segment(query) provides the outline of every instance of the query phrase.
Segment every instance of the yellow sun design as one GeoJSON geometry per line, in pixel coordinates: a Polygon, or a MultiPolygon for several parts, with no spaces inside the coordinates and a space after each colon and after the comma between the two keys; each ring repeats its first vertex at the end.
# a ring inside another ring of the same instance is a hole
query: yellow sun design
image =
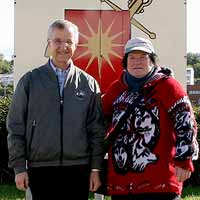
{"type": "Polygon", "coordinates": [[[115,71],[115,68],[114,68],[110,59],[109,54],[111,54],[121,59],[122,57],[116,52],[112,49],[114,47],[123,46],[123,44],[117,44],[112,42],[114,39],[118,37],[124,33],[124,31],[118,33],[114,35],[110,35],[113,24],[115,20],[113,20],[109,27],[108,27],[103,34],[102,29],[102,24],[101,17],[99,20],[97,33],[95,33],[95,32],[90,25],[86,19],[85,21],[91,34],[91,36],[90,37],[82,33],[80,33],[81,36],[87,40],[87,42],[83,44],[78,45],[78,46],[87,47],[87,51],[79,55],[76,59],[76,60],[89,54],[91,54],[91,56],[85,69],[86,72],[90,65],[94,60],[96,57],[98,60],[98,72],[100,79],[101,77],[102,61],[103,57],[105,60],[109,65],[112,70],[115,71]]]}

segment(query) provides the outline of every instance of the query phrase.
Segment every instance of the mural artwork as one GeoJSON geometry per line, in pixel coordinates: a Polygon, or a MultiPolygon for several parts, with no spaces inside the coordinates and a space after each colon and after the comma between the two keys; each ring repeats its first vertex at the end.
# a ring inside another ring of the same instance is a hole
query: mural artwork
{"type": "MultiPolygon", "coordinates": [[[[109,5],[112,10],[81,10],[65,9],[65,19],[69,20],[75,23],[79,28],[80,35],[79,44],[77,49],[73,58],[74,64],[76,65],[96,78],[96,79],[100,85],[102,93],[104,93],[110,84],[120,76],[122,69],[123,71],[121,62],[124,54],[124,46],[128,39],[130,39],[131,33],[131,25],[135,26],[143,32],[148,35],[149,38],[154,39],[156,38],[156,34],[150,31],[138,21],[134,18],[136,14],[144,13],[144,8],[149,6],[153,0],[127,0],[127,9],[125,10],[122,9],[117,5],[113,2],[109,0],[100,0],[101,5],[105,4],[109,5]]],[[[45,56],[49,56],[48,53],[48,47],[47,47],[45,56]]]]}

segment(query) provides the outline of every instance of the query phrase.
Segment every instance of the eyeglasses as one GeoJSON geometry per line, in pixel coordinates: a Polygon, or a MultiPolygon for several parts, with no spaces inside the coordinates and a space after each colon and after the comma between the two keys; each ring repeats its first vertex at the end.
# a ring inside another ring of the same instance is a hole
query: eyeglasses
{"type": "Polygon", "coordinates": [[[60,39],[56,39],[50,40],[52,39],[48,40],[51,41],[55,44],[53,45],[60,46],[62,45],[70,47],[73,45],[73,42],[69,41],[61,41],[60,39]]]}

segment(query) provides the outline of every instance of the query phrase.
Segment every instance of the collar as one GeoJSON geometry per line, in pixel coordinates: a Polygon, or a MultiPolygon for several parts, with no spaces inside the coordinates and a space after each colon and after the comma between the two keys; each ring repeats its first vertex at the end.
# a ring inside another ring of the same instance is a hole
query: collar
{"type": "Polygon", "coordinates": [[[61,69],[55,66],[51,58],[50,61],[50,65],[54,72],[57,74],[57,72],[64,72],[62,73],[66,74],[69,72],[71,65],[71,61],[70,63],[66,69],[61,69]]]}
{"type": "Polygon", "coordinates": [[[132,75],[128,72],[128,70],[125,71],[125,80],[128,85],[129,89],[133,92],[139,92],[139,91],[148,80],[149,78],[153,76],[154,73],[156,68],[154,67],[152,67],[151,71],[143,77],[139,78],[137,78],[132,75]]]}

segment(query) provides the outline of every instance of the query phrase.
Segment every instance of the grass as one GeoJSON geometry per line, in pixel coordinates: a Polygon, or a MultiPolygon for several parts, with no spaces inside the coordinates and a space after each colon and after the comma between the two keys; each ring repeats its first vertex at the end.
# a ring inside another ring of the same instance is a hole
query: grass
{"type": "Polygon", "coordinates": [[[200,187],[186,187],[185,189],[184,187],[182,198],[184,200],[200,200],[200,187]]]}
{"type": "MultiPolygon", "coordinates": [[[[20,191],[16,189],[15,185],[0,185],[0,200],[25,200],[25,193],[20,191]]],[[[183,192],[182,199],[185,200],[200,200],[200,186],[198,187],[186,187],[183,192]]],[[[94,200],[93,196],[91,193],[89,200],[94,200]]],[[[105,200],[111,200],[110,197],[105,197],[105,200]]]]}
{"type": "Polygon", "coordinates": [[[0,200],[24,200],[25,198],[25,193],[20,191],[16,189],[15,185],[0,185],[0,200]]]}

